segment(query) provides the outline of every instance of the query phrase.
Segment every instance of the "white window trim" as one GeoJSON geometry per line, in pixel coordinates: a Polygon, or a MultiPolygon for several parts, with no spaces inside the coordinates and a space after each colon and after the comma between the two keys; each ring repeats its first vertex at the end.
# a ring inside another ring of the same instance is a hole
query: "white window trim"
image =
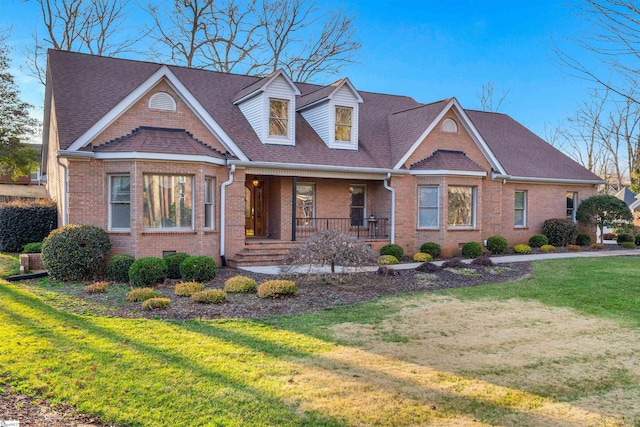
{"type": "Polygon", "coordinates": [[[295,99],[281,96],[269,96],[265,94],[263,100],[264,116],[264,124],[262,132],[264,136],[262,142],[266,144],[285,145],[295,146],[295,99]],[[270,105],[272,100],[282,101],[287,102],[287,135],[270,135],[270,120],[271,118],[270,105]]]}
{"type": "Polygon", "coordinates": [[[354,136],[353,131],[354,115],[355,109],[351,106],[335,105],[334,110],[334,139],[337,144],[346,144],[353,145],[353,138],[354,136]],[[348,125],[344,124],[339,124],[337,121],[338,109],[343,109],[350,110],[350,122],[348,125]],[[342,140],[338,139],[338,134],[337,130],[338,126],[344,127],[348,126],[349,130],[349,140],[342,140]]]}
{"type": "Polygon", "coordinates": [[[297,210],[297,186],[304,185],[308,185],[312,186],[313,190],[312,195],[313,193],[313,199],[311,221],[311,225],[305,226],[307,225],[297,226],[297,214],[294,220],[296,223],[296,228],[311,229],[316,227],[315,221],[316,215],[316,201],[317,197],[316,188],[316,182],[296,182],[296,212],[297,210]]]}
{"type": "MultiPolygon", "coordinates": [[[[576,216],[578,201],[578,192],[575,192],[567,191],[565,195],[565,213],[566,211],[566,197],[569,193],[573,194],[573,201],[572,216],[571,221],[575,223],[577,222],[576,216]]],[[[566,217],[566,212],[565,215],[566,217]]]]}
{"type": "Polygon", "coordinates": [[[418,185],[417,206],[418,210],[417,221],[418,222],[417,227],[418,229],[427,230],[436,230],[440,228],[440,205],[441,207],[440,198],[440,185],[418,185]],[[434,208],[430,206],[420,206],[420,188],[424,188],[426,187],[431,188],[435,188],[437,192],[437,198],[438,202],[436,207],[437,215],[437,222],[435,226],[420,226],[420,208],[434,208]]]}
{"type": "Polygon", "coordinates": [[[112,227],[112,208],[114,204],[123,204],[123,202],[115,202],[111,200],[112,193],[111,189],[112,185],[112,177],[129,177],[130,183],[130,191],[131,189],[131,178],[130,174],[126,173],[120,174],[109,174],[108,177],[108,228],[109,231],[131,231],[131,190],[129,197],[129,202],[128,202],[130,210],[129,227],[125,228],[120,228],[112,227]]]}
{"type": "MultiPolygon", "coordinates": [[[[367,214],[367,185],[365,184],[350,184],[349,186],[350,190],[353,187],[362,187],[364,191],[363,190],[364,195],[363,216],[363,226],[366,224],[368,215],[367,214]]],[[[350,227],[358,227],[357,225],[355,226],[351,224],[351,210],[353,206],[351,203],[352,203],[352,199],[351,198],[349,205],[349,207],[350,227]]]]}
{"type": "MultiPolygon", "coordinates": [[[[205,176],[204,183],[205,187],[205,191],[203,195],[206,195],[206,187],[209,181],[211,182],[210,203],[206,203],[206,198],[203,198],[203,202],[205,210],[210,209],[211,224],[208,228],[205,220],[204,224],[204,229],[208,231],[215,230],[216,217],[215,216],[215,190],[216,182],[215,177],[205,176]]],[[[206,219],[206,214],[204,219],[202,220],[206,219]]]]}
{"type": "Polygon", "coordinates": [[[469,229],[469,230],[477,228],[477,186],[461,185],[449,185],[447,188],[447,210],[449,209],[448,190],[449,187],[464,187],[472,189],[472,225],[452,225],[448,224],[448,211],[447,214],[447,223],[448,229],[453,229],[458,230],[469,229]]]}
{"type": "Polygon", "coordinates": [[[528,204],[528,192],[525,190],[516,190],[514,193],[514,228],[526,228],[527,226],[528,214],[527,216],[528,204]],[[515,221],[515,212],[520,209],[515,207],[515,195],[518,193],[523,193],[523,208],[521,209],[523,213],[523,224],[516,224],[515,221]]]}
{"type": "MultiPolygon", "coordinates": [[[[178,232],[195,231],[195,223],[194,182],[194,175],[171,174],[163,173],[143,173],[143,182],[142,184],[144,189],[144,176],[148,175],[167,176],[184,176],[191,179],[191,198],[192,202],[191,213],[191,227],[165,227],[157,228],[143,227],[143,232],[148,233],[159,232],[157,233],[168,232],[178,232]]],[[[144,218],[144,207],[142,214],[144,218]]],[[[143,220],[144,225],[144,219],[143,220]]]]}

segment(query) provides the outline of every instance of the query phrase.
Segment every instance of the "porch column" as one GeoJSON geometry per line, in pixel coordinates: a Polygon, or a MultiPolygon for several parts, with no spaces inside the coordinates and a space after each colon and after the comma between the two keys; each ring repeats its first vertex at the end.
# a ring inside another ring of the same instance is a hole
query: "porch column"
{"type": "Polygon", "coordinates": [[[292,222],[292,241],[296,242],[296,193],[297,177],[293,175],[292,180],[292,216],[291,214],[292,222]]]}

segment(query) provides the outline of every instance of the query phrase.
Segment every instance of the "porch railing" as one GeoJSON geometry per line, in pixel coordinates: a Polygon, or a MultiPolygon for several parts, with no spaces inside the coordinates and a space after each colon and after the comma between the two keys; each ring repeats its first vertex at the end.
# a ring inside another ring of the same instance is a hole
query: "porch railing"
{"type": "Polygon", "coordinates": [[[296,240],[309,237],[317,232],[328,229],[335,230],[352,235],[359,239],[385,239],[389,237],[388,227],[389,225],[389,218],[296,218],[296,233],[295,231],[296,240]]]}

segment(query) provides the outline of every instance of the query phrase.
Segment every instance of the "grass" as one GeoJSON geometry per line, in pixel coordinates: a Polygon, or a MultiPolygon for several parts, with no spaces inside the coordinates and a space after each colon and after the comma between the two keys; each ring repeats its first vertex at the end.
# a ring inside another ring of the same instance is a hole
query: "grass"
{"type": "MultiPolygon", "coordinates": [[[[474,338],[484,334],[504,335],[502,317],[485,330],[461,330],[461,320],[501,306],[507,314],[516,299],[550,307],[564,307],[619,323],[605,325],[608,333],[634,337],[640,322],[640,271],[635,258],[582,259],[536,262],[532,278],[513,283],[403,296],[321,312],[263,320],[173,321],[108,318],[87,310],[94,315],[72,315],[63,308],[72,302],[58,300],[52,291],[35,295],[27,287],[0,282],[0,383],[10,383],[23,393],[76,405],[79,410],[99,415],[103,420],[132,426],[215,425],[225,426],[254,425],[310,426],[387,425],[604,425],[619,426],[640,423],[640,418],[630,419],[615,413],[615,406],[601,412],[584,400],[619,390],[639,393],[637,375],[621,363],[600,376],[587,372],[592,380],[571,379],[576,384],[553,384],[553,377],[560,369],[608,366],[619,359],[612,346],[610,354],[592,360],[581,354],[559,354],[550,361],[531,354],[524,368],[491,363],[472,369],[454,364],[469,356],[462,333],[474,338]],[[453,318],[436,327],[434,320],[448,313],[453,318]],[[425,358],[440,351],[446,356],[441,362],[425,358]],[[547,373],[550,378],[530,377],[535,373],[547,373]]],[[[539,320],[527,321],[517,312],[511,316],[530,330],[547,325],[539,320]]],[[[481,345],[482,357],[502,357],[496,348],[487,349],[481,345]]]]}
{"type": "Polygon", "coordinates": [[[0,278],[9,276],[19,274],[20,267],[19,258],[11,255],[0,253],[0,278]]]}

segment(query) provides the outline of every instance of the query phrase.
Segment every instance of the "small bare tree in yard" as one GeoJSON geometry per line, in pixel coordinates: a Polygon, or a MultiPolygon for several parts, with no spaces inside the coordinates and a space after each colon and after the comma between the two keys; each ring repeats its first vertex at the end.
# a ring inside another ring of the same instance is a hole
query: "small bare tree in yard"
{"type": "Polygon", "coordinates": [[[323,230],[313,235],[308,239],[291,250],[285,262],[287,266],[286,272],[294,273],[301,267],[309,268],[330,266],[331,273],[335,275],[335,266],[356,267],[375,264],[377,256],[368,245],[355,237],[336,230],[323,230]]]}

